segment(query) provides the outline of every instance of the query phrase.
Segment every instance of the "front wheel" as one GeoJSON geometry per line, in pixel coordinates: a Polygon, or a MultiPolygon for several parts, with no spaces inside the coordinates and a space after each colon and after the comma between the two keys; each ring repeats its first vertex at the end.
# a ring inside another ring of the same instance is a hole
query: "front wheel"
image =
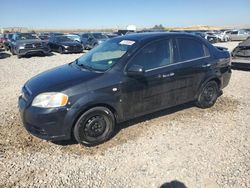
{"type": "Polygon", "coordinates": [[[110,138],[114,130],[115,124],[115,120],[114,115],[108,108],[102,107],[95,107],[91,109],[82,114],[76,123],[73,132],[74,136],[78,143],[89,146],[100,144],[104,142],[110,138]]]}
{"type": "Polygon", "coordinates": [[[61,47],[60,46],[58,50],[60,54],[63,54],[63,48],[61,47]]]}
{"type": "Polygon", "coordinates": [[[13,48],[10,48],[10,51],[12,55],[16,55],[16,53],[15,53],[13,48]]]}
{"type": "Polygon", "coordinates": [[[207,108],[212,107],[215,103],[217,99],[219,96],[219,88],[217,82],[213,81],[209,81],[203,88],[200,93],[199,92],[198,98],[196,102],[196,105],[201,108],[207,108]]]}

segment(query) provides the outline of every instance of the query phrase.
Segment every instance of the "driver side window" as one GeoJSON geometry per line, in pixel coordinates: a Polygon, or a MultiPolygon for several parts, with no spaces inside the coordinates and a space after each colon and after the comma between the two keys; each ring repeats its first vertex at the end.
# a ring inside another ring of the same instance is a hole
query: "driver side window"
{"type": "Polygon", "coordinates": [[[170,41],[168,40],[163,40],[155,42],[149,44],[139,51],[139,52],[130,62],[128,67],[130,67],[132,65],[139,65],[143,66],[146,71],[150,71],[152,69],[159,68],[170,64],[171,63],[170,58],[170,41]]]}

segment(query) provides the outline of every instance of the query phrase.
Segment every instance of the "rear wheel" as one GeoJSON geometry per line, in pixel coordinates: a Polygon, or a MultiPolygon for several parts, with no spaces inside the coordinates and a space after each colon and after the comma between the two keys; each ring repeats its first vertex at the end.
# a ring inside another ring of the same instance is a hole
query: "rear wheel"
{"type": "Polygon", "coordinates": [[[219,96],[219,88],[217,82],[213,81],[209,81],[203,88],[200,93],[199,92],[198,98],[196,102],[196,105],[201,108],[207,108],[212,107],[215,103],[217,99],[219,96]]]}
{"type": "Polygon", "coordinates": [[[95,107],[91,109],[82,114],[76,123],[73,132],[74,136],[78,143],[89,146],[100,144],[104,142],[110,138],[114,130],[115,124],[115,119],[113,114],[108,108],[102,107],[95,107]]]}

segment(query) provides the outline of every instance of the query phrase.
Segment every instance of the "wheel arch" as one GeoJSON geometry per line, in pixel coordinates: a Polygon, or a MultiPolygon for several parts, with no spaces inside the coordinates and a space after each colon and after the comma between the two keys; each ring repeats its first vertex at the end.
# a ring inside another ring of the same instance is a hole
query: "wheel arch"
{"type": "Polygon", "coordinates": [[[211,81],[215,81],[218,85],[219,91],[221,88],[222,83],[221,79],[220,79],[217,77],[210,77],[208,78],[204,81],[202,83],[199,88],[197,94],[196,92],[195,99],[197,99],[199,95],[199,94],[204,86],[209,82],[211,81]]]}
{"type": "Polygon", "coordinates": [[[73,131],[77,121],[81,116],[82,114],[91,109],[97,107],[104,107],[110,110],[114,115],[115,123],[117,122],[118,117],[118,113],[116,109],[111,105],[106,103],[98,103],[94,104],[83,107],[79,110],[78,111],[78,112],[73,121],[71,128],[71,135],[72,139],[74,137],[73,135],[73,131]]]}

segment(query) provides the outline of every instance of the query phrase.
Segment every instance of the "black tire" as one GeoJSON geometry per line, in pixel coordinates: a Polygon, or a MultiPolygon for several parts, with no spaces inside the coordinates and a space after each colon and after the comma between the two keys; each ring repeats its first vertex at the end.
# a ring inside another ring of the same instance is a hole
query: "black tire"
{"type": "Polygon", "coordinates": [[[76,123],[74,127],[73,133],[75,138],[78,143],[88,146],[92,146],[100,144],[104,142],[110,138],[111,137],[114,130],[115,124],[115,120],[114,115],[108,108],[102,107],[95,107],[83,113],[79,118],[76,123]]]}
{"type": "Polygon", "coordinates": [[[10,51],[12,55],[16,55],[13,48],[10,48],[10,51]]]}
{"type": "Polygon", "coordinates": [[[61,54],[63,54],[63,50],[62,47],[59,47],[58,52],[61,54]]]}
{"type": "Polygon", "coordinates": [[[4,46],[5,50],[5,51],[9,51],[9,47],[6,45],[4,46]]]}
{"type": "Polygon", "coordinates": [[[200,107],[201,108],[208,108],[212,107],[215,103],[220,94],[219,92],[219,88],[217,82],[213,81],[209,81],[201,90],[198,96],[198,98],[196,102],[196,106],[200,107]]]}

